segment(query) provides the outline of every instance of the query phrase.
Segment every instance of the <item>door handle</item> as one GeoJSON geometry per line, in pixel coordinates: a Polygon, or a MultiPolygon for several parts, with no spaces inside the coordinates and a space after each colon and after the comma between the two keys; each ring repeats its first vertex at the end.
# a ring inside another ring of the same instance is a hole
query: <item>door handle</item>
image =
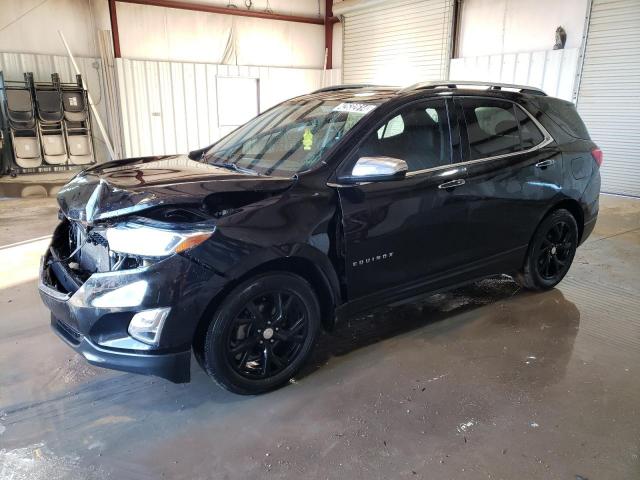
{"type": "Polygon", "coordinates": [[[551,159],[547,160],[541,161],[535,164],[536,167],[539,168],[544,169],[555,164],[555,160],[554,159],[551,159]]]}
{"type": "Polygon", "coordinates": [[[464,185],[466,183],[464,179],[458,179],[454,180],[448,181],[439,185],[438,186],[439,189],[452,189],[456,187],[464,185]]]}

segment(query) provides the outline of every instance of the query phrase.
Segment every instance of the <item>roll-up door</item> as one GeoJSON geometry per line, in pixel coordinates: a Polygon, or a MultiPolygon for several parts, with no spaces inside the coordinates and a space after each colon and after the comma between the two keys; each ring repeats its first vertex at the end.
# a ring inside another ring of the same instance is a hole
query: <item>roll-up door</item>
{"type": "Polygon", "coordinates": [[[378,1],[374,0],[366,2],[346,2],[342,8],[336,4],[333,12],[343,15],[343,83],[368,83],[404,85],[420,81],[446,79],[450,57],[451,31],[453,8],[453,0],[396,0],[378,1]]]}
{"type": "Polygon", "coordinates": [[[603,192],[640,196],[640,0],[593,0],[577,102],[578,109],[593,139],[604,152],[604,163],[601,171],[603,192]]]}

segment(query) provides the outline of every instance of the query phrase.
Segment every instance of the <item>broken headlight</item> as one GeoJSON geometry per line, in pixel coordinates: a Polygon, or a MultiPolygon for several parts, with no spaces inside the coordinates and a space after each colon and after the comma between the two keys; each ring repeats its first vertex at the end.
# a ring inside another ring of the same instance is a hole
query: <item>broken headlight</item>
{"type": "Polygon", "coordinates": [[[140,223],[130,222],[107,228],[106,235],[110,250],[123,254],[145,257],[163,257],[188,250],[202,243],[212,235],[214,230],[176,230],[148,225],[140,223]]]}

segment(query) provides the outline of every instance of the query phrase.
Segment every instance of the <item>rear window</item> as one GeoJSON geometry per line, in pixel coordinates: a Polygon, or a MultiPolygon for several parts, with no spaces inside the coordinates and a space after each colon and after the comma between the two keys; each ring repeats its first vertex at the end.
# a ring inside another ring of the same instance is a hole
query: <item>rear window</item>
{"type": "Polygon", "coordinates": [[[472,160],[519,152],[536,146],[544,140],[544,135],[527,114],[513,103],[499,100],[466,98],[459,101],[462,106],[466,127],[469,150],[469,159],[472,160]]]}
{"type": "Polygon", "coordinates": [[[590,136],[584,123],[580,117],[574,104],[570,102],[551,97],[540,97],[536,99],[542,111],[546,114],[559,126],[568,134],[573,137],[586,140],[590,140],[590,136]]]}

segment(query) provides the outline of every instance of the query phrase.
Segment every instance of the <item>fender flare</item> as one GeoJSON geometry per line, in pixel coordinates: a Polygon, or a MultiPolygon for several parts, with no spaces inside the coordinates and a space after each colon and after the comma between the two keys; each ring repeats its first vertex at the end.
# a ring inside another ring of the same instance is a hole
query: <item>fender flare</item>
{"type": "Polygon", "coordinates": [[[323,275],[336,301],[336,305],[342,303],[342,296],[338,276],[334,266],[326,254],[309,244],[297,243],[290,245],[268,248],[252,252],[230,270],[225,272],[225,276],[231,281],[235,281],[263,265],[276,260],[283,260],[299,258],[313,263],[323,275]]]}

